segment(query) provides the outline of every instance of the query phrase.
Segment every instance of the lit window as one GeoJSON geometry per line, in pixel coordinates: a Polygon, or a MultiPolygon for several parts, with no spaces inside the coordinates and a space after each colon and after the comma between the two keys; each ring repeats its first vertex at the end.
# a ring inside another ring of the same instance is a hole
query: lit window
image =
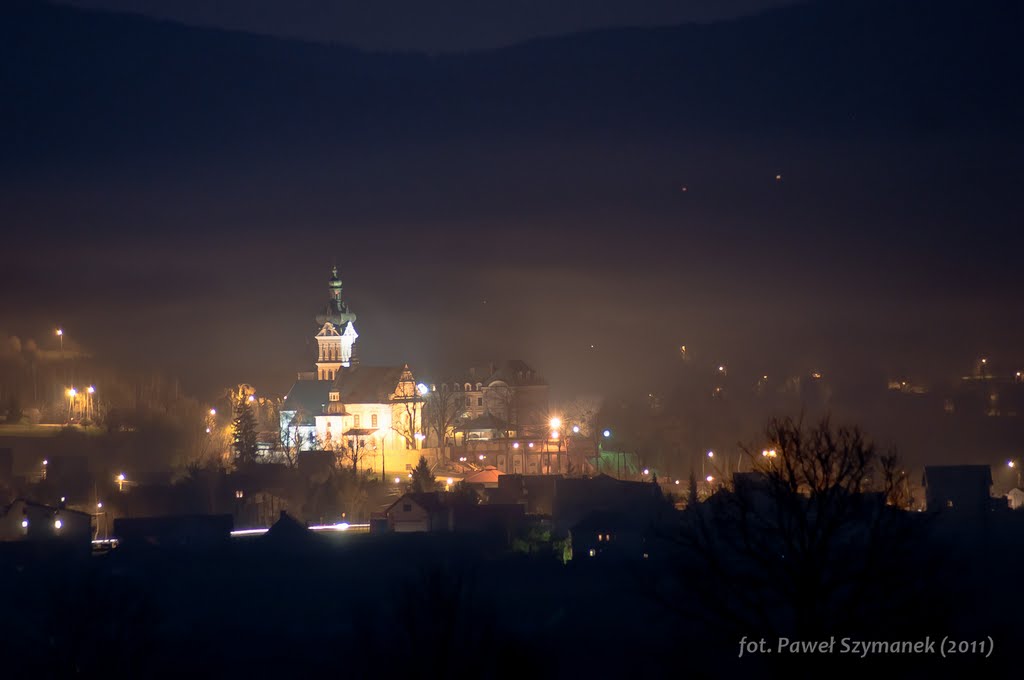
{"type": "Polygon", "coordinates": [[[953,508],[954,506],[953,501],[951,500],[947,500],[947,508],[953,508]]]}
{"type": "Polygon", "coordinates": [[[371,414],[371,427],[376,428],[378,427],[378,415],[376,414],[371,414]]]}
{"type": "Polygon", "coordinates": [[[236,499],[242,499],[244,496],[244,492],[241,490],[236,490],[235,495],[236,499]]]}
{"type": "Polygon", "coordinates": [[[353,417],[353,427],[355,428],[359,428],[360,426],[360,415],[356,413],[353,417]]]}
{"type": "Polygon", "coordinates": [[[596,550],[593,548],[592,547],[589,551],[589,556],[591,557],[595,557],[596,555],[596,550]]]}

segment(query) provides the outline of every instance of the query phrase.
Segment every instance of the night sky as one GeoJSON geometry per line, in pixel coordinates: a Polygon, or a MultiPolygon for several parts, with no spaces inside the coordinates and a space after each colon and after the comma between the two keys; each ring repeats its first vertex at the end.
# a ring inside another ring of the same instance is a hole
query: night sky
{"type": "Polygon", "coordinates": [[[68,0],[62,3],[87,8],[133,12],[199,26],[208,26],[306,40],[333,42],[373,50],[416,50],[432,52],[448,52],[502,47],[541,36],[554,36],[589,30],[631,26],[666,26],[695,21],[705,22],[750,14],[772,7],[793,4],[793,0],[645,0],[639,3],[626,0],[448,0],[429,2],[413,0],[390,0],[375,2],[357,2],[349,0],[223,0],[216,2],[197,0],[68,0]]]}
{"type": "Polygon", "coordinates": [[[279,393],[312,361],[313,314],[326,302],[329,267],[337,262],[358,327],[363,361],[440,367],[522,357],[549,377],[556,399],[587,391],[647,389],[685,343],[695,358],[755,375],[822,371],[840,381],[881,383],[893,373],[952,381],[985,352],[1007,367],[1024,366],[1021,261],[1021,49],[1012,28],[1020,10],[1007,2],[828,2],[749,14],[778,2],[646,3],[642,12],[625,3],[532,3],[544,12],[483,11],[473,4],[395,3],[372,11],[347,2],[321,22],[326,3],[240,3],[96,2],[75,4],[134,9],[187,22],[357,45],[375,53],[54,6],[15,4],[0,10],[0,82],[7,93],[0,119],[7,138],[0,151],[0,333],[52,343],[56,324],[96,355],[176,373],[199,396],[242,381],[279,393]],[[502,46],[539,35],[557,36],[499,50],[460,52],[502,46]],[[602,27],[614,29],[562,38],[559,34],[602,27]],[[387,49],[461,53],[430,56],[387,49]]]}

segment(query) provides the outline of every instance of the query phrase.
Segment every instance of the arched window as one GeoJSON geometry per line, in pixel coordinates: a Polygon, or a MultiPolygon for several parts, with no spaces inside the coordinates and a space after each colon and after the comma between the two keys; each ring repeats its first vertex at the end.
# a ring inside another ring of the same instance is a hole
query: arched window
{"type": "Polygon", "coordinates": [[[446,383],[442,383],[441,387],[441,391],[444,392],[448,391],[448,384],[446,383]]]}
{"type": "Polygon", "coordinates": [[[476,391],[481,391],[482,389],[482,383],[478,382],[475,387],[476,387],[476,391]]]}
{"type": "Polygon", "coordinates": [[[465,391],[472,391],[472,386],[470,383],[466,383],[464,386],[465,391]]]}

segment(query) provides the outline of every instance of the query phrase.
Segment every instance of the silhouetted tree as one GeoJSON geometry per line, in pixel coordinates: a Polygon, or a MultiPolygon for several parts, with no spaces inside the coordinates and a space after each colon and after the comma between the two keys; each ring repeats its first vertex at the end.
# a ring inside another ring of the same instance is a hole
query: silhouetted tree
{"type": "Polygon", "coordinates": [[[884,623],[896,626],[900,615],[908,616],[923,599],[919,569],[909,567],[919,554],[912,545],[914,519],[898,508],[904,487],[895,454],[881,454],[856,427],[833,428],[827,417],[810,429],[791,419],[772,419],[766,431],[766,442],[776,455],[768,455],[762,444],[743,450],[751,460],[753,472],[735,475],[732,487],[689,509],[683,544],[689,548],[681,565],[689,582],[702,584],[691,592],[696,612],[706,614],[738,631],[758,631],[778,635],[818,635],[884,623]]]}
{"type": "Polygon", "coordinates": [[[430,492],[436,489],[437,483],[432,471],[425,457],[421,455],[416,466],[412,472],[412,479],[410,483],[409,490],[415,493],[430,492]]]}
{"type": "Polygon", "coordinates": [[[256,462],[258,451],[255,417],[249,404],[246,400],[241,400],[235,410],[235,417],[232,424],[232,446],[237,464],[245,465],[256,462]]]}
{"type": "Polygon", "coordinates": [[[691,468],[688,482],[689,486],[688,493],[688,506],[696,506],[699,502],[697,482],[694,470],[691,468]]]}
{"type": "Polygon", "coordinates": [[[437,443],[443,456],[454,433],[455,426],[466,410],[466,399],[464,393],[452,390],[435,390],[428,394],[426,398],[423,411],[424,425],[426,430],[435,432],[437,443]]]}
{"type": "Polygon", "coordinates": [[[475,505],[479,504],[480,500],[476,490],[470,485],[463,481],[459,481],[447,494],[447,500],[452,505],[475,505]]]}

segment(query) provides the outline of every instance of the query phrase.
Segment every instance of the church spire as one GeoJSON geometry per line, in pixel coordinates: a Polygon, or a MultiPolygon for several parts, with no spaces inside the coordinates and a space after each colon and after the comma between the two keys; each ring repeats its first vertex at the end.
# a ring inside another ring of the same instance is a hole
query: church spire
{"type": "Polygon", "coordinates": [[[320,329],[316,336],[318,346],[317,377],[322,380],[332,380],[336,378],[340,369],[351,365],[355,341],[359,337],[353,324],[357,316],[349,310],[342,298],[342,283],[338,274],[338,267],[333,265],[328,283],[330,297],[325,310],[316,316],[316,321],[320,329]]]}

